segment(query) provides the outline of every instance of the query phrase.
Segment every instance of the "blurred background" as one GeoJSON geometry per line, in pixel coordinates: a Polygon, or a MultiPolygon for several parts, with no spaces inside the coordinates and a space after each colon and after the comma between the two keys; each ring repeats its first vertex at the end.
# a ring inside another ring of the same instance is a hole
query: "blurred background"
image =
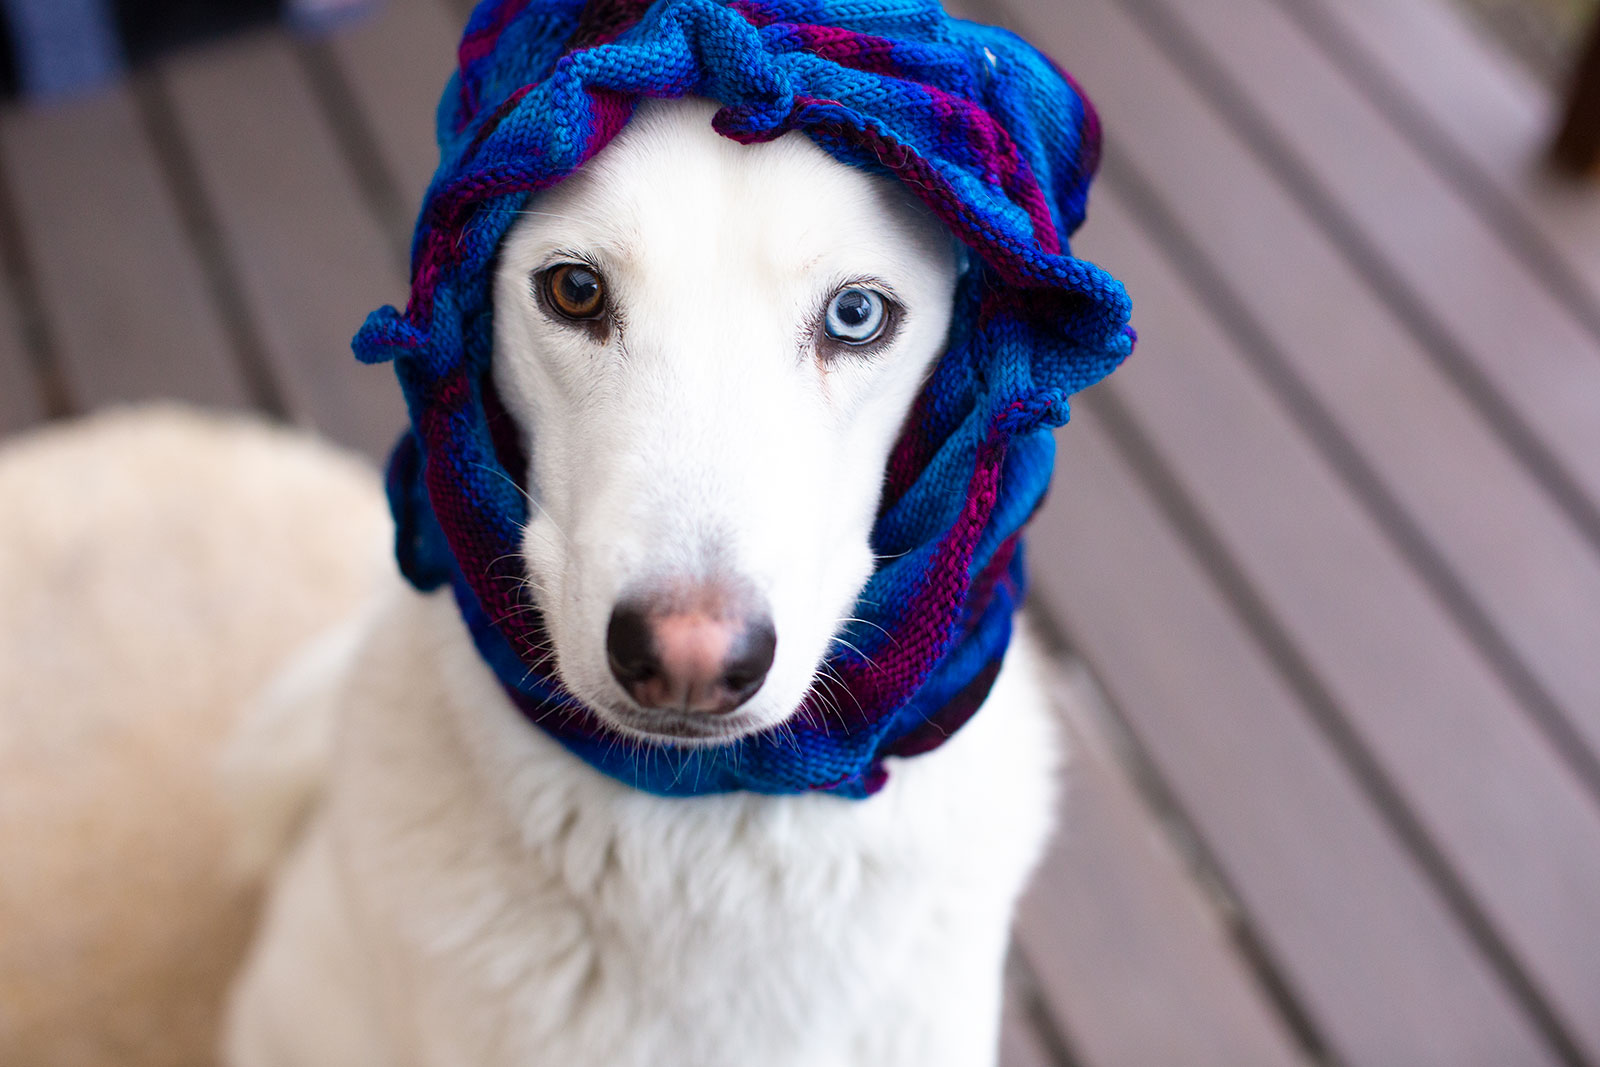
{"type": "MultiPolygon", "coordinates": [[[[1098,104],[1108,132],[1103,174],[1076,250],[1127,280],[1142,341],[1130,365],[1075,404],[1054,492],[1031,541],[1038,623],[1056,647],[1076,756],[1058,842],[1024,908],[1012,965],[1005,1057],[1009,1067],[1295,1064],[1600,1066],[1600,178],[1600,41],[1595,0],[961,0],[958,13],[1017,28],[1073,72],[1098,104]]],[[[403,422],[390,372],[355,365],[347,341],[369,308],[404,299],[409,228],[434,162],[430,117],[470,5],[463,0],[2,0],[4,106],[0,108],[0,435],[128,401],[174,399],[306,424],[378,463],[403,422]]]]}
{"type": "Polygon", "coordinates": [[[1565,88],[1573,74],[1576,51],[1583,33],[1591,23],[1595,9],[1595,0],[1458,0],[1483,27],[1539,77],[1554,87],[1565,88]]]}

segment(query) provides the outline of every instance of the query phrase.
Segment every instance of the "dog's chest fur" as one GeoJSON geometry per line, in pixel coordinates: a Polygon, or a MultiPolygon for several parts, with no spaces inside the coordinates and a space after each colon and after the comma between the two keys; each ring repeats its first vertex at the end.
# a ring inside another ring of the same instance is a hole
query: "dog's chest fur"
{"type": "Polygon", "coordinates": [[[1012,907],[1048,829],[1056,741],[1027,640],[1017,641],[987,705],[961,733],[933,753],[891,766],[890,784],[871,800],[741,795],[663,800],[595,773],[517,716],[470,645],[447,594],[423,598],[399,590],[337,679],[344,711],[329,793],[278,887],[257,950],[237,992],[228,1049],[233,1067],[297,1065],[754,1065],[975,1065],[993,1062],[1001,968],[1012,907]]]}

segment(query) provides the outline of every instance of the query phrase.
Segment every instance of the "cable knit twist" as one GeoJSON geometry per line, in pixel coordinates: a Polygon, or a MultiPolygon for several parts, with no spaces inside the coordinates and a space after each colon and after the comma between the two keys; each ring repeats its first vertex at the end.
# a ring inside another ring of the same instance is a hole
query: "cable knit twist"
{"type": "Polygon", "coordinates": [[[394,361],[413,422],[392,457],[388,483],[402,571],[421,590],[450,583],[479,650],[527,717],[601,772],[658,795],[822,791],[859,799],[883,786],[886,757],[915,757],[950,737],[980,707],[998,671],[1024,585],[1020,532],[1045,495],[1054,459],[1052,429],[1068,420],[1068,396],[1108,375],[1133,349],[1129,298],[1115,278],[1070,254],[1066,237],[1080,225],[1100,143],[1097,117],[1071,78],[1011,33],[950,18],[934,0],[484,0],[470,18],[439,112],[440,163],[416,226],[409,304],[374,311],[354,341],[364,362],[394,361]],[[808,699],[786,728],[706,749],[620,740],[564,689],[549,660],[542,620],[525,587],[518,549],[527,507],[519,486],[526,469],[491,386],[491,278],[496,250],[529,196],[573,173],[620,131],[640,98],[692,95],[718,101],[715,129],[747,144],[799,130],[841,162],[902,180],[970,250],[972,265],[958,286],[951,342],[917,401],[889,462],[871,545],[880,561],[808,699]]]}

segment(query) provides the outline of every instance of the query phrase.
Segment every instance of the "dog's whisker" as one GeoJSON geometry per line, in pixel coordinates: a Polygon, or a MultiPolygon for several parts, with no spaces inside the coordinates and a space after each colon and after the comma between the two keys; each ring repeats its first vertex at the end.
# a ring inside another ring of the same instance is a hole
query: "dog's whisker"
{"type": "MultiPolygon", "coordinates": [[[[670,788],[675,788],[680,780],[683,772],[691,758],[686,753],[683,758],[679,761],[676,770],[674,770],[670,788]]],[[[664,759],[670,768],[672,762],[671,757],[664,752],[664,759]]]]}
{"type": "MultiPolygon", "coordinates": [[[[859,712],[864,710],[859,699],[849,686],[841,673],[830,663],[824,660],[820,668],[827,672],[838,684],[839,689],[851,697],[859,712]]],[[[845,725],[841,711],[840,722],[841,728],[845,725]]],[[[837,711],[837,703],[834,702],[837,711]]]]}
{"type": "Polygon", "coordinates": [[[542,217],[567,222],[578,222],[582,221],[574,216],[524,207],[515,213],[519,217],[542,217]]]}
{"type": "Polygon", "coordinates": [[[836,625],[842,627],[857,624],[868,626],[880,632],[892,642],[898,644],[898,637],[885,627],[869,620],[853,616],[848,616],[837,620],[836,625]]]}
{"type": "Polygon", "coordinates": [[[881,669],[875,661],[857,646],[841,636],[834,636],[833,642],[847,649],[864,662],[872,669],[876,671],[881,669]]]}
{"type": "MultiPolygon", "coordinates": [[[[520,493],[526,502],[540,513],[563,540],[570,544],[570,538],[540,501],[530,493],[527,489],[512,478],[500,467],[482,463],[474,464],[476,469],[485,470],[505,481],[520,493]]],[[[518,523],[519,533],[526,534],[529,524],[518,523]]]]}
{"type": "Polygon", "coordinates": [[[527,613],[542,613],[539,605],[532,603],[516,604],[509,608],[494,621],[495,626],[527,613]]]}
{"type": "MultiPolygon", "coordinates": [[[[522,554],[518,551],[512,551],[500,555],[489,560],[485,567],[484,576],[490,576],[494,568],[506,560],[514,560],[518,562],[522,562],[522,554]]],[[[508,575],[499,576],[503,578],[514,576],[508,575]]]]}
{"type": "Polygon", "coordinates": [[[817,698],[818,703],[817,712],[820,718],[819,726],[826,729],[828,712],[831,712],[842,730],[848,727],[842,711],[837,702],[825,692],[819,691],[817,698]]]}

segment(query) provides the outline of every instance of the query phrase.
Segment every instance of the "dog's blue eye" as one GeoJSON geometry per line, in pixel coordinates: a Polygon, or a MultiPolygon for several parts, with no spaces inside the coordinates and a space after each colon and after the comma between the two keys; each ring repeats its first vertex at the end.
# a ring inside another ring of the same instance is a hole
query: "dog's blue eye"
{"type": "Polygon", "coordinates": [[[865,344],[875,339],[882,333],[888,317],[885,299],[877,293],[862,288],[847,288],[835,295],[827,311],[825,326],[827,335],[835,340],[854,345],[865,344]]]}

